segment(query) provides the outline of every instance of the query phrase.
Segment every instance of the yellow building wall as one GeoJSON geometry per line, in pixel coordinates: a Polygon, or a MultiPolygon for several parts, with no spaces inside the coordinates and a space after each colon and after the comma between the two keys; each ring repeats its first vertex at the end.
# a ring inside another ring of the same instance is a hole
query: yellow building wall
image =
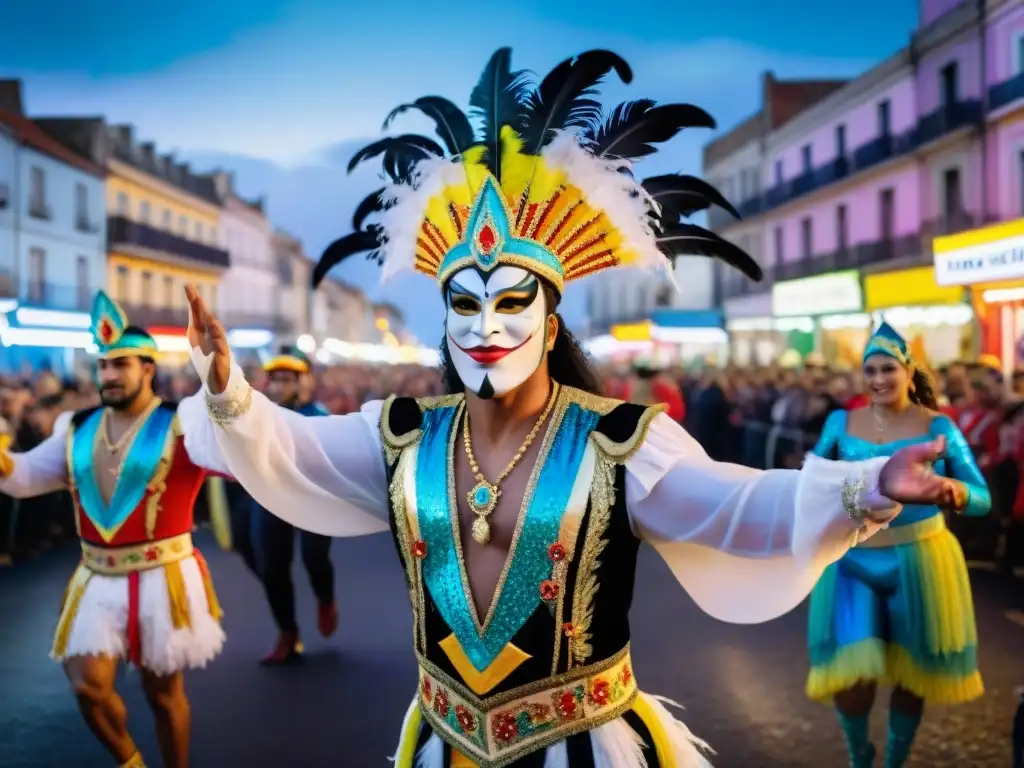
{"type": "MultiPolygon", "coordinates": [[[[197,243],[218,247],[219,208],[214,205],[121,162],[113,160],[109,163],[106,184],[107,209],[111,216],[122,216],[197,243]],[[144,215],[148,205],[148,218],[144,215]]],[[[107,290],[114,299],[129,306],[146,304],[158,308],[185,308],[184,286],[190,282],[195,284],[212,309],[217,309],[218,287],[222,270],[212,267],[205,269],[199,265],[187,268],[173,263],[113,251],[108,253],[107,290]]]]}

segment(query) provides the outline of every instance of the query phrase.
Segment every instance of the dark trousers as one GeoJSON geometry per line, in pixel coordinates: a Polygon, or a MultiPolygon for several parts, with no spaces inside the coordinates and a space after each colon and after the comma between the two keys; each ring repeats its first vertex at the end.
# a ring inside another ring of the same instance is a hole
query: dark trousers
{"type": "MultiPolygon", "coordinates": [[[[258,515],[257,538],[262,568],[262,579],[275,621],[281,632],[297,632],[294,590],[291,569],[294,551],[295,527],[254,504],[254,513],[258,515]]],[[[334,599],[334,574],[329,552],[332,538],[301,530],[299,536],[302,561],[308,574],[312,589],[319,603],[332,603],[334,599]]]]}
{"type": "Polygon", "coordinates": [[[226,492],[228,499],[232,544],[232,549],[241,556],[245,564],[251,572],[260,577],[260,571],[256,558],[256,552],[255,543],[258,514],[262,511],[245,491],[240,484],[233,482],[226,482],[226,492]]]}

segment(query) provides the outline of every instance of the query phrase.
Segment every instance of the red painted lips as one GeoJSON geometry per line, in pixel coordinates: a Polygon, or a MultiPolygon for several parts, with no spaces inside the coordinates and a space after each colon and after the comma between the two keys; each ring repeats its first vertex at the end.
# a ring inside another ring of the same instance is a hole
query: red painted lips
{"type": "Polygon", "coordinates": [[[480,346],[469,348],[464,348],[449,338],[455,346],[480,365],[489,366],[497,363],[509,354],[524,346],[531,339],[532,335],[514,347],[480,346]]]}

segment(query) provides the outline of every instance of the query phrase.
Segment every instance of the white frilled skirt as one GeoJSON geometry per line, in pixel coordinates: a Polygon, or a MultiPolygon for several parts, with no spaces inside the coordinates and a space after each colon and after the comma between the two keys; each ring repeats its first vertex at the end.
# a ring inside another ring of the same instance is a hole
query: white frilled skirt
{"type": "Polygon", "coordinates": [[[171,674],[187,669],[203,667],[221,652],[225,638],[220,622],[221,610],[204,562],[198,552],[179,561],[133,574],[112,576],[95,573],[80,564],[69,584],[55,635],[51,656],[56,662],[78,656],[106,656],[129,660],[148,671],[161,675],[171,674]]]}
{"type": "MultiPolygon", "coordinates": [[[[648,726],[657,739],[663,737],[662,743],[650,746],[660,749],[664,746],[670,751],[676,768],[713,768],[705,755],[714,753],[707,744],[693,735],[687,726],[671,714],[666,705],[682,708],[667,699],[642,693],[637,694],[645,703],[657,722],[648,726]]],[[[642,753],[643,741],[624,719],[620,718],[593,729],[590,733],[593,749],[595,768],[649,768],[642,753]]],[[[435,733],[416,755],[415,768],[444,768],[444,743],[435,733]]],[[[554,744],[546,749],[545,768],[570,768],[565,741],[554,744]]],[[[419,706],[418,697],[408,710],[402,730],[403,736],[410,730],[407,726],[419,706]]],[[[403,754],[401,743],[397,754],[403,754]]]]}

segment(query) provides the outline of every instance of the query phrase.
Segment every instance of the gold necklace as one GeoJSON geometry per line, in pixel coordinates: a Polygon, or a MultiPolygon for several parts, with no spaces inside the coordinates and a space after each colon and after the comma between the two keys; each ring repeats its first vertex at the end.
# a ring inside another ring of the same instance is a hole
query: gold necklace
{"type": "Polygon", "coordinates": [[[112,444],[109,435],[109,408],[105,409],[101,418],[100,431],[102,441],[106,449],[112,454],[119,453],[162,401],[155,396],[147,406],[132,423],[119,440],[112,444]]]}
{"type": "Polygon", "coordinates": [[[537,436],[553,408],[559,389],[557,382],[553,382],[551,396],[543,412],[518,450],[504,470],[493,483],[489,482],[481,472],[473,452],[468,417],[464,420],[463,439],[465,449],[471,470],[477,483],[467,494],[466,499],[471,511],[477,516],[472,525],[472,536],[479,544],[484,545],[489,541],[491,533],[488,517],[494,510],[501,494],[500,485],[514,469],[537,436]]]}

